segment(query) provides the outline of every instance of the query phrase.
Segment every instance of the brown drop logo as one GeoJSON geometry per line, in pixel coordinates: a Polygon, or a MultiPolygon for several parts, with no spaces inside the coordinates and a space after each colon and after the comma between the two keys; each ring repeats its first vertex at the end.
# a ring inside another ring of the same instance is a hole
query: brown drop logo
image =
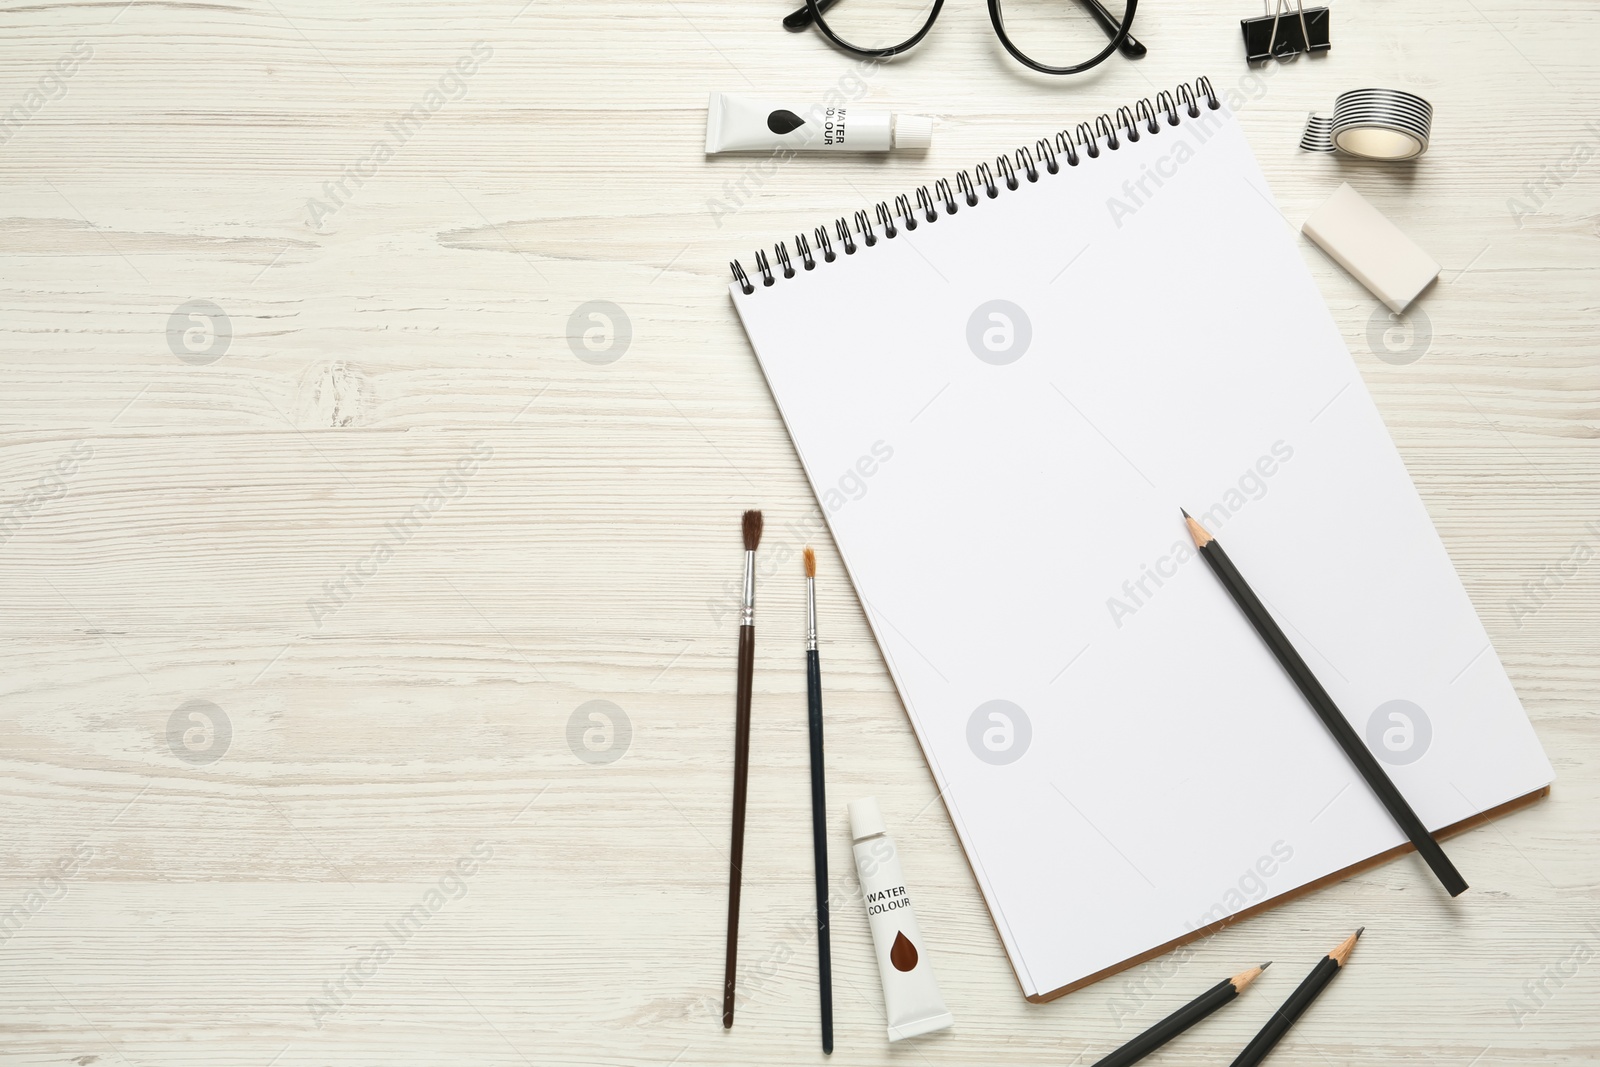
{"type": "Polygon", "coordinates": [[[918,954],[915,946],[903,933],[898,932],[891,949],[890,958],[893,965],[899,971],[908,972],[914,969],[918,962],[918,954]]]}

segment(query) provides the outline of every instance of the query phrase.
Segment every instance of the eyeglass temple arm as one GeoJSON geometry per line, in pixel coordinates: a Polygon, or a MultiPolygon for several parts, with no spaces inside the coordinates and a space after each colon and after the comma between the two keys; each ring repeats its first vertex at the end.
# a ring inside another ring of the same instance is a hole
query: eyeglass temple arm
{"type": "MultiPolygon", "coordinates": [[[[1076,0],[1086,7],[1108,37],[1114,38],[1121,28],[1120,22],[1097,0],[1076,0]]],[[[810,27],[814,21],[808,6],[803,6],[783,19],[783,27],[790,32],[800,32],[810,27]]],[[[1146,47],[1129,33],[1118,50],[1129,59],[1142,58],[1147,52],[1146,47]]],[[[840,0],[818,0],[818,8],[825,12],[840,0]]]]}
{"type": "MultiPolygon", "coordinates": [[[[801,6],[800,8],[783,19],[783,27],[790,32],[800,32],[810,27],[814,22],[808,6],[801,6]]],[[[818,6],[824,13],[836,4],[839,0],[818,0],[818,6]]]]}
{"type": "MultiPolygon", "coordinates": [[[[1081,5],[1085,6],[1109,38],[1114,38],[1121,29],[1121,23],[1102,4],[1099,0],[1077,0],[1081,5]]],[[[1129,59],[1138,59],[1146,55],[1148,49],[1129,33],[1119,48],[1120,52],[1129,59]]]]}

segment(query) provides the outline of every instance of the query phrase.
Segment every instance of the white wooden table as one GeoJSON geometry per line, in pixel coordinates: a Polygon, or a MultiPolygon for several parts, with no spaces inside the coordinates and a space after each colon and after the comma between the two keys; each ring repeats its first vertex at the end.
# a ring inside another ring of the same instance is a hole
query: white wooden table
{"type": "MultiPolygon", "coordinates": [[[[1199,73],[1244,94],[1243,121],[1292,224],[1348,178],[1447,268],[1406,324],[1388,323],[1362,288],[1307,243],[1305,254],[1558,770],[1550,799],[1451,844],[1475,890],[1450,906],[1413,856],[1239,925],[1177,965],[1159,960],[1043,1007],[1023,1002],[854,596],[834,581],[822,590],[835,884],[853,886],[843,802],[876,792],[901,842],[956,1031],[890,1049],[863,914],[836,915],[838,1064],[1086,1064],[1204,987],[1260,958],[1280,964],[1238,1005],[1163,1052],[1160,1063],[1225,1063],[1319,954],[1366,921],[1357,963],[1279,1048],[1274,1064],[1581,1064],[1599,1058],[1600,930],[1597,491],[1600,124],[1585,125],[1600,91],[1600,10],[1577,1],[1337,2],[1331,54],[1248,78],[1236,27],[1252,4],[1145,2],[1136,26],[1151,55],[1066,81],[1029,75],[1001,54],[978,2],[952,3],[924,48],[864,80],[868,100],[941,119],[928,159],[801,159],[763,175],[745,158],[701,155],[708,90],[827,92],[852,66],[816,39],[782,32],[783,2],[195,3],[41,1],[0,8],[0,110],[22,108],[0,135],[0,710],[0,1057],[8,1064],[682,1064],[818,1062],[799,547],[814,542],[827,575],[838,559],[724,291],[729,258],[1199,73]],[[730,771],[738,511],[767,512],[758,667],[738,1026],[719,1027],[730,771]],[[1434,147],[1415,167],[1346,163],[1296,150],[1305,112],[1366,84],[1410,88],[1437,105],[1434,147]],[[590,301],[615,304],[609,349],[584,348],[590,301]]],[[[1183,280],[1152,264],[1151,293],[1183,280]]]]}

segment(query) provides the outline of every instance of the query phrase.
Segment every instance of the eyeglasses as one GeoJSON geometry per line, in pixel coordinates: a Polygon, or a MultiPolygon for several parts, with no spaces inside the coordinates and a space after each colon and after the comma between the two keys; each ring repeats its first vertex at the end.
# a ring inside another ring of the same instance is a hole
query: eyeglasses
{"type": "MultiPolygon", "coordinates": [[[[1035,71],[1056,75],[1077,74],[1096,66],[1117,50],[1131,60],[1145,56],[1147,49],[1129,34],[1138,0],[1108,0],[1121,16],[1094,0],[1009,0],[1014,26],[1009,32],[1002,14],[1002,0],[987,0],[991,23],[1002,45],[1016,60],[1035,71]],[[1084,60],[1081,56],[1092,51],[1094,35],[1086,26],[1090,18],[1110,40],[1104,47],[1084,60]]],[[[814,24],[832,45],[852,55],[883,59],[906,52],[922,41],[938,17],[945,0],[806,0],[805,6],[783,19],[785,29],[800,33],[814,24]]]]}

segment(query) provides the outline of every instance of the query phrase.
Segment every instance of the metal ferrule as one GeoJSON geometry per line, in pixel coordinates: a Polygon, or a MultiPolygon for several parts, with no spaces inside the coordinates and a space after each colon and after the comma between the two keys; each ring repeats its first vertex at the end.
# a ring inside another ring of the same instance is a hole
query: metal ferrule
{"type": "Polygon", "coordinates": [[[745,563],[743,589],[741,626],[753,626],[754,618],[755,583],[755,552],[747,550],[745,554],[745,563]]]}
{"type": "Polygon", "coordinates": [[[817,650],[817,625],[815,595],[815,582],[814,578],[807,577],[807,651],[813,651],[817,650]]]}

